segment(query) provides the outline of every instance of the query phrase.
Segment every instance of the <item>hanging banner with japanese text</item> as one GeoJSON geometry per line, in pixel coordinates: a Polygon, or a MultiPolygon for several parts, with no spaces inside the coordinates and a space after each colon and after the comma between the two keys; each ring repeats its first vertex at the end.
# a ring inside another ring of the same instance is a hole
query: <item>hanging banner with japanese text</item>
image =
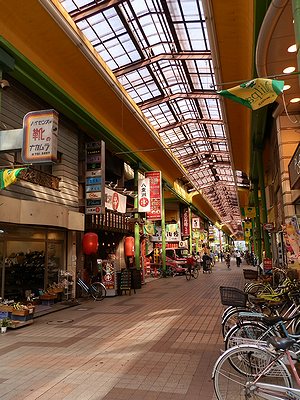
{"type": "MultiPolygon", "coordinates": [[[[166,224],[166,242],[179,242],[181,237],[179,224],[175,223],[176,224],[166,224]]],[[[162,240],[162,227],[154,224],[154,230],[150,236],[149,234],[149,238],[150,242],[161,242],[162,240]]]]}
{"type": "Polygon", "coordinates": [[[149,178],[145,178],[143,179],[139,179],[138,182],[138,212],[149,212],[151,211],[150,202],[150,180],[149,178]]]}
{"type": "Polygon", "coordinates": [[[42,163],[57,162],[57,151],[58,129],[58,113],[54,110],[31,111],[25,115],[23,121],[23,137],[22,160],[27,163],[42,163]]]}
{"type": "Polygon", "coordinates": [[[126,205],[127,197],[106,187],[105,190],[105,207],[108,209],[119,212],[125,214],[126,212],[126,205]]]}
{"type": "Polygon", "coordinates": [[[181,213],[181,218],[182,236],[185,237],[190,236],[190,215],[189,208],[187,207],[183,207],[181,213]]]}
{"type": "Polygon", "coordinates": [[[151,171],[145,173],[145,177],[150,179],[150,210],[146,215],[147,219],[152,220],[161,220],[162,218],[162,183],[161,172],[159,171],[151,171]]]}

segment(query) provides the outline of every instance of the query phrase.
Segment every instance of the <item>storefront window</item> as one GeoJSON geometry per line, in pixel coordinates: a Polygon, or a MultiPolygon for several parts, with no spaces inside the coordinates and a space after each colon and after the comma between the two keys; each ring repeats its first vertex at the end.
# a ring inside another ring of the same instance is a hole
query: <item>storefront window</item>
{"type": "Polygon", "coordinates": [[[4,267],[3,274],[0,275],[0,279],[4,280],[4,284],[1,288],[1,296],[8,299],[21,300],[28,297],[30,294],[38,296],[40,290],[46,289],[50,285],[58,282],[60,271],[65,269],[65,231],[48,230],[36,228],[16,227],[7,226],[5,228],[5,234],[0,242],[0,267],[4,267]]]}
{"type": "Polygon", "coordinates": [[[41,242],[7,241],[7,255],[5,259],[5,288],[4,297],[12,299],[21,299],[25,298],[25,291],[30,290],[33,292],[38,293],[38,289],[43,289],[44,285],[45,263],[45,243],[41,242]]]}

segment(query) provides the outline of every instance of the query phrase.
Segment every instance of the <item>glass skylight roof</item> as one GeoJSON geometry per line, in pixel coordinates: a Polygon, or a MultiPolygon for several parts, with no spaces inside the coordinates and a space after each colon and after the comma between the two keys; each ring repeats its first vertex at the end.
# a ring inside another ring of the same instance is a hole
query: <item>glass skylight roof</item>
{"type": "Polygon", "coordinates": [[[65,8],[79,28],[91,43],[116,76],[127,92],[143,112],[162,140],[162,146],[169,146],[174,155],[188,172],[190,179],[186,186],[199,190],[217,212],[222,222],[230,226],[233,232],[240,230],[240,216],[235,181],[223,121],[219,97],[212,88],[215,81],[212,58],[201,0],[124,0],[115,1],[93,0],[60,0],[61,5],[65,8]]]}

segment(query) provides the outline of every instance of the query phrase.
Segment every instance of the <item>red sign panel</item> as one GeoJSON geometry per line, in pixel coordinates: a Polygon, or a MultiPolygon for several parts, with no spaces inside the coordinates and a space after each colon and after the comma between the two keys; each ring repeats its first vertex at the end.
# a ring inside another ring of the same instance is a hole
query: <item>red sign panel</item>
{"type": "Polygon", "coordinates": [[[159,171],[151,171],[145,173],[145,177],[150,179],[150,211],[146,213],[146,215],[147,219],[152,220],[161,220],[162,218],[162,185],[161,172],[159,171]]]}
{"type": "Polygon", "coordinates": [[[263,261],[263,265],[264,271],[268,271],[272,270],[272,259],[270,258],[264,258],[263,261]]]}
{"type": "Polygon", "coordinates": [[[182,233],[181,231],[182,236],[189,236],[190,234],[190,217],[189,210],[187,207],[182,210],[182,219],[181,217],[182,223],[182,233]]]}

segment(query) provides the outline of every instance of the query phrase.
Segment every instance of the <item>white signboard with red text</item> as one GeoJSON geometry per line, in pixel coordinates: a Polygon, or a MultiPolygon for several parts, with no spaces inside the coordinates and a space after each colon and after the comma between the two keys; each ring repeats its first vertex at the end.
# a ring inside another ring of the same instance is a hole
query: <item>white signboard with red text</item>
{"type": "Polygon", "coordinates": [[[150,202],[150,180],[149,178],[145,178],[143,179],[139,179],[138,182],[138,212],[149,212],[151,211],[150,202]]]}
{"type": "Polygon", "coordinates": [[[108,209],[119,212],[120,213],[126,213],[126,205],[127,197],[121,194],[106,187],[105,190],[105,207],[108,209]]]}

